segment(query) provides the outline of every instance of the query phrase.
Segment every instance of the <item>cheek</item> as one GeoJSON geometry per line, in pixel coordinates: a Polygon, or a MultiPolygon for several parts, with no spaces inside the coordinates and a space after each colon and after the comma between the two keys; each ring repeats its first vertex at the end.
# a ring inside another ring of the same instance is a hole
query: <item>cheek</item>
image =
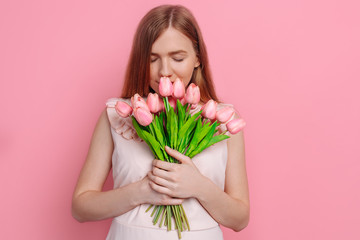
{"type": "Polygon", "coordinates": [[[185,87],[190,82],[194,69],[192,64],[187,64],[178,69],[177,73],[178,77],[179,77],[184,81],[185,87]]]}
{"type": "Polygon", "coordinates": [[[150,76],[153,80],[157,72],[155,71],[157,70],[156,65],[155,63],[151,64],[150,65],[150,76]]]}
{"type": "Polygon", "coordinates": [[[158,75],[156,71],[156,66],[153,66],[156,64],[151,64],[150,67],[150,87],[156,92],[158,92],[158,83],[155,81],[158,80],[158,75]]]}
{"type": "Polygon", "coordinates": [[[150,82],[150,87],[157,93],[159,93],[158,88],[159,90],[159,86],[157,82],[153,79],[151,79],[150,82]]]}

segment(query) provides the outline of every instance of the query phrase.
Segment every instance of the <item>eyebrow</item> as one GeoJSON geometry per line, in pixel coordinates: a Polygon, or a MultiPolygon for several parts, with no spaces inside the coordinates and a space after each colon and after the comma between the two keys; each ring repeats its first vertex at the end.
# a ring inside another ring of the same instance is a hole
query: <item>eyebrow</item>
{"type": "MultiPolygon", "coordinates": [[[[169,56],[170,55],[183,54],[181,53],[186,54],[187,54],[187,52],[183,50],[179,50],[175,51],[169,52],[169,56]]],[[[151,55],[159,55],[156,53],[151,53],[151,55]]]]}

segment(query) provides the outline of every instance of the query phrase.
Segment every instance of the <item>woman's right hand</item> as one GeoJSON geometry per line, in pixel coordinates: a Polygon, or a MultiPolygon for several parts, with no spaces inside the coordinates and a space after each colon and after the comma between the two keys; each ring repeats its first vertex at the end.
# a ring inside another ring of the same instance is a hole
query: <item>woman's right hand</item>
{"type": "Polygon", "coordinates": [[[153,190],[150,185],[150,180],[148,176],[147,175],[141,180],[140,181],[140,193],[143,197],[142,198],[142,203],[144,203],[156,205],[177,205],[182,204],[183,200],[185,199],[175,198],[171,197],[165,194],[159,193],[153,190]]]}

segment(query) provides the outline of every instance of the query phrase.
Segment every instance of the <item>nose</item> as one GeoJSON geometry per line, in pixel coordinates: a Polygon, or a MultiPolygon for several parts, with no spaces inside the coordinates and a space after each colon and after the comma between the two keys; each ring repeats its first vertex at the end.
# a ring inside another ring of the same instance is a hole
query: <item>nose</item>
{"type": "Polygon", "coordinates": [[[165,59],[163,62],[162,60],[161,68],[159,74],[160,72],[160,77],[167,77],[171,79],[172,73],[171,68],[169,64],[165,59]]]}

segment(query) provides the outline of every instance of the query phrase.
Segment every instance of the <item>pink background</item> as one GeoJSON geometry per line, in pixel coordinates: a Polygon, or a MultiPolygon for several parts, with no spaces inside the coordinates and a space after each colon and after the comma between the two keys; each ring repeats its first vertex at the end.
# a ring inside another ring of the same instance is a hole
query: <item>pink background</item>
{"type": "MultiPolygon", "coordinates": [[[[249,226],[239,234],[224,228],[225,239],[293,239],[360,239],[360,193],[359,189],[360,157],[359,145],[360,129],[360,69],[360,26],[359,3],[355,0],[319,1],[260,0],[252,1],[185,1],[176,1],[190,8],[198,20],[208,47],[209,55],[218,93],[224,102],[233,103],[248,123],[245,131],[247,163],[251,202],[251,218],[249,226]]],[[[169,1],[89,1],[85,0],[41,1],[14,0],[0,2],[0,77],[1,81],[0,90],[0,178],[1,186],[0,209],[0,239],[105,239],[111,220],[80,224],[71,217],[70,209],[72,193],[79,173],[86,156],[93,129],[107,99],[119,95],[133,35],[140,18],[152,7],[169,1]]],[[[112,182],[108,181],[105,189],[111,188],[112,182]]]]}

